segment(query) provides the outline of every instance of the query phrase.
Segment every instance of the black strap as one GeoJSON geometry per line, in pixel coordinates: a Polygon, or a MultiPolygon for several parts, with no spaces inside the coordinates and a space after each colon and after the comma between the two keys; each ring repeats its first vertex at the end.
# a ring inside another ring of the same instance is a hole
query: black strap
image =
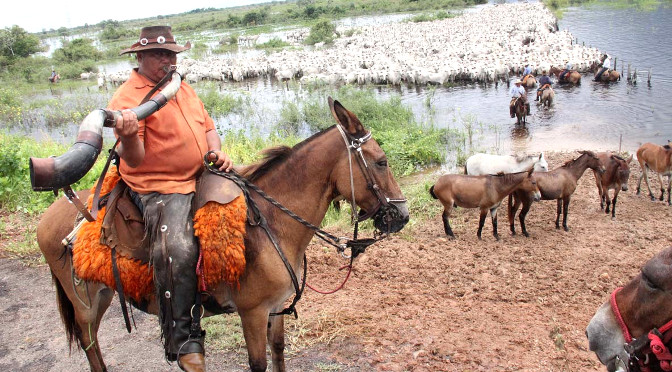
{"type": "Polygon", "coordinates": [[[89,211],[69,185],[64,187],[63,188],[64,194],[68,199],[79,211],[88,222],[94,221],[95,219],[89,211]]]}
{"type": "Polygon", "coordinates": [[[116,255],[116,249],[112,247],[111,252],[111,257],[113,273],[116,284],[116,290],[118,294],[123,316],[128,333],[131,333],[131,327],[127,309],[126,302],[123,290],[123,286],[117,264],[116,255]]]}

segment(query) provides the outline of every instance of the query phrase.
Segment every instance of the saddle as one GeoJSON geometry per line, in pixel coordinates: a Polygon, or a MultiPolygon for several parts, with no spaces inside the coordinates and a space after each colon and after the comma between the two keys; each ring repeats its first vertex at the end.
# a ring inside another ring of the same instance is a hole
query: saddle
{"type": "Polygon", "coordinates": [[[540,91],[543,91],[550,88],[552,86],[549,84],[544,84],[540,89],[540,91]]]}

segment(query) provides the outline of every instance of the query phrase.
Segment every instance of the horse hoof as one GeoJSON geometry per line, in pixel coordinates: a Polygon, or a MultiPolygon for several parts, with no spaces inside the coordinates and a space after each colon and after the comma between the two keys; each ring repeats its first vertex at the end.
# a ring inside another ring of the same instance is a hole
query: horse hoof
{"type": "Polygon", "coordinates": [[[569,230],[570,229],[566,226],[563,226],[564,231],[568,232],[569,230]]]}
{"type": "Polygon", "coordinates": [[[529,233],[525,232],[523,232],[523,234],[525,237],[529,237],[530,236],[529,233]]]}

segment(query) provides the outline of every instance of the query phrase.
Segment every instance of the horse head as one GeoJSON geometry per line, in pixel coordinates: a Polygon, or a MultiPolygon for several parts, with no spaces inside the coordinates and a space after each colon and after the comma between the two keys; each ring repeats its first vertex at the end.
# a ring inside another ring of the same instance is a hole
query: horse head
{"type": "Polygon", "coordinates": [[[668,338],[668,332],[672,325],[672,246],[655,255],[643,266],[640,274],[622,288],[617,289],[612,293],[611,298],[598,309],[587,327],[586,333],[591,351],[595,352],[600,362],[604,364],[609,372],[621,371],[635,370],[644,370],[644,366],[654,371],[663,370],[663,362],[656,366],[658,351],[669,352],[670,345],[665,345],[663,339],[668,338]]]}
{"type": "Polygon", "coordinates": [[[541,194],[537,184],[536,178],[534,177],[534,173],[536,165],[526,171],[527,175],[520,185],[516,188],[525,192],[529,194],[534,201],[541,201],[541,194]]]}
{"type": "Polygon", "coordinates": [[[540,172],[547,172],[548,170],[548,164],[544,156],[544,155],[543,151],[541,153],[536,161],[534,165],[534,171],[540,172]]]}
{"type": "Polygon", "coordinates": [[[382,232],[396,232],[401,230],[409,220],[409,213],[406,200],[393,176],[386,155],[379,145],[371,136],[371,132],[366,130],[357,117],[338,102],[329,97],[329,105],[333,116],[337,122],[337,126],[348,150],[348,157],[339,161],[334,170],[332,179],[336,186],[337,197],[341,196],[360,207],[361,210],[357,220],[362,221],[369,218],[373,218],[374,226],[382,232]]]}
{"type": "Polygon", "coordinates": [[[597,155],[591,151],[585,150],[587,151],[579,151],[582,155],[581,154],[580,158],[585,156],[587,160],[587,164],[586,162],[587,167],[601,174],[603,174],[606,170],[604,166],[597,155]]]}
{"type": "Polygon", "coordinates": [[[615,155],[611,155],[611,158],[617,163],[616,177],[619,181],[621,183],[621,187],[622,191],[628,191],[628,181],[630,173],[629,165],[633,158],[633,154],[627,159],[623,159],[622,157],[615,155]]]}

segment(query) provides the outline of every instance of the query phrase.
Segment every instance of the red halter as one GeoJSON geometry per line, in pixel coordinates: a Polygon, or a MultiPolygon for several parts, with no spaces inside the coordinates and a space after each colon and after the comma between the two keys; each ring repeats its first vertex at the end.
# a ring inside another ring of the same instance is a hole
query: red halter
{"type": "Polygon", "coordinates": [[[612,292],[610,300],[611,308],[623,333],[626,343],[626,350],[630,357],[630,366],[637,366],[643,372],[651,371],[649,365],[650,361],[649,354],[653,353],[660,363],[660,367],[663,371],[672,372],[672,354],[666,345],[672,340],[672,332],[667,332],[672,330],[672,320],[671,320],[658,329],[654,328],[647,334],[648,342],[644,343],[639,349],[631,346],[629,351],[627,347],[633,344],[637,340],[632,337],[625,323],[616,303],[616,294],[624,287],[620,287],[612,292]],[[643,358],[635,356],[638,352],[643,358]]]}

